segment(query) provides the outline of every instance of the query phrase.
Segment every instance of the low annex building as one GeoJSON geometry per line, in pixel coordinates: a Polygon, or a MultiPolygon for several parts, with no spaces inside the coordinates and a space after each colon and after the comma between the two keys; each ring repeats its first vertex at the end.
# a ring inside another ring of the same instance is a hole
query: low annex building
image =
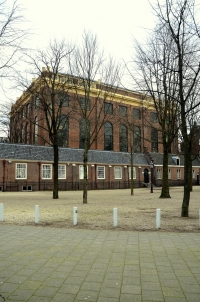
{"type": "MultiPolygon", "coordinates": [[[[20,144],[0,143],[0,161],[2,162],[0,166],[0,191],[27,191],[52,190],[53,186],[53,148],[46,146],[40,146],[20,144]]],[[[90,150],[88,160],[88,172],[89,190],[96,189],[122,189],[130,187],[130,154],[127,152],[121,152],[94,150],[90,150]]],[[[82,189],[83,177],[83,149],[77,149],[60,147],[59,150],[59,190],[77,190],[82,189]]],[[[153,177],[153,184],[157,186],[162,186],[162,154],[153,152],[151,153],[134,153],[134,187],[142,187],[151,181],[150,173],[150,162],[154,160],[153,177]]],[[[175,155],[169,154],[169,171],[168,175],[170,185],[183,185],[184,177],[184,168],[183,155],[175,155]]],[[[193,161],[193,184],[199,184],[200,166],[200,162],[198,158],[193,161]]]]}

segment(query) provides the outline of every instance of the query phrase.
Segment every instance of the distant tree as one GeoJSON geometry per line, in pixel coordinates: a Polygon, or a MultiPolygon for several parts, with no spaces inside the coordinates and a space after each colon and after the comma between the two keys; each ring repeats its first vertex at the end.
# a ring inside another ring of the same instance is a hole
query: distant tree
{"type": "Polygon", "coordinates": [[[88,152],[93,144],[100,138],[104,136],[104,150],[113,150],[113,124],[117,122],[115,118],[115,108],[113,108],[112,100],[114,99],[120,79],[120,68],[114,61],[112,58],[106,60],[104,53],[100,49],[97,37],[90,32],[84,32],[82,45],[78,46],[69,58],[70,74],[74,75],[74,81],[76,83],[74,94],[74,105],[73,109],[77,116],[80,124],[80,148],[83,148],[84,152],[83,159],[84,176],[83,185],[83,203],[87,203],[88,197],[88,178],[87,174],[88,152]],[[80,89],[82,89],[82,97],[80,97],[80,89]],[[96,79],[100,79],[98,83],[96,79]]]}
{"type": "MultiPolygon", "coordinates": [[[[167,29],[158,24],[151,35],[143,45],[137,41],[134,43],[136,55],[134,59],[135,63],[136,76],[134,75],[137,85],[148,95],[147,100],[153,101],[156,112],[155,118],[159,124],[162,139],[161,140],[164,152],[163,161],[163,174],[162,189],[160,198],[170,198],[168,178],[168,155],[171,150],[171,146],[173,142],[177,137],[178,133],[178,122],[179,106],[177,98],[179,92],[177,82],[178,75],[176,71],[177,66],[176,53],[174,50],[172,40],[167,29]]],[[[153,118],[153,112],[149,126],[152,127],[153,118]]],[[[152,128],[152,139],[154,133],[152,128]]]]}
{"type": "Polygon", "coordinates": [[[200,102],[199,94],[200,80],[200,42],[199,25],[196,20],[195,12],[196,12],[195,0],[167,0],[162,4],[157,0],[157,5],[153,6],[154,11],[158,19],[158,23],[161,24],[160,28],[165,28],[171,43],[171,47],[174,52],[174,66],[170,72],[177,74],[176,81],[178,92],[177,97],[177,101],[179,105],[180,115],[180,128],[184,143],[185,152],[184,153],[184,193],[181,212],[181,217],[189,217],[190,188],[191,170],[191,151],[190,140],[188,136],[188,114],[198,107],[200,102]]]}
{"type": "Polygon", "coordinates": [[[55,40],[49,44],[49,47],[44,51],[39,49],[36,53],[26,54],[27,62],[29,65],[28,76],[32,75],[33,80],[31,86],[28,79],[27,82],[24,76],[20,75],[17,83],[26,89],[23,96],[29,95],[29,102],[24,105],[26,106],[13,106],[11,113],[11,117],[20,116],[23,124],[22,128],[23,132],[22,136],[28,137],[27,136],[26,122],[29,122],[28,129],[32,128],[31,133],[34,133],[33,143],[37,144],[38,138],[40,137],[39,128],[43,129],[41,139],[53,147],[54,154],[53,173],[53,180],[54,184],[53,191],[53,198],[58,199],[58,173],[59,151],[59,146],[68,146],[68,120],[70,113],[68,90],[72,88],[68,84],[70,79],[62,73],[66,69],[69,55],[74,47],[68,45],[63,41],[59,42],[55,40]],[[31,106],[33,106],[37,116],[33,116],[31,112],[31,106]],[[20,112],[16,112],[17,109],[20,112]]]}

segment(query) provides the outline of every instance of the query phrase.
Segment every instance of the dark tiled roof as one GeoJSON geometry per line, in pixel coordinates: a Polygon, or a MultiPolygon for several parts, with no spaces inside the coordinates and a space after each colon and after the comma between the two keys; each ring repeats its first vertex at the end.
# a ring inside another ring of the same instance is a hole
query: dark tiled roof
{"type": "MultiPolygon", "coordinates": [[[[177,156],[180,160],[180,166],[184,166],[184,155],[182,154],[169,154],[168,159],[168,164],[171,165],[176,165],[176,161],[175,159],[177,156]]],[[[153,153],[149,153],[151,159],[153,159],[155,164],[158,165],[162,165],[163,161],[163,155],[162,153],[158,153],[152,152],[153,153]]],[[[197,158],[193,160],[193,164],[191,165],[196,166],[200,166],[200,161],[198,157],[197,158]]]]}
{"type": "MultiPolygon", "coordinates": [[[[0,158],[3,159],[27,160],[46,161],[53,161],[53,147],[18,144],[0,143],[0,158]]],[[[104,151],[96,150],[89,150],[88,161],[90,163],[114,164],[125,165],[130,165],[130,154],[125,152],[104,151]]],[[[66,162],[83,163],[83,149],[59,148],[59,162],[66,162]]],[[[144,154],[138,153],[140,154],[134,154],[134,165],[147,165],[149,164],[144,154]]]]}

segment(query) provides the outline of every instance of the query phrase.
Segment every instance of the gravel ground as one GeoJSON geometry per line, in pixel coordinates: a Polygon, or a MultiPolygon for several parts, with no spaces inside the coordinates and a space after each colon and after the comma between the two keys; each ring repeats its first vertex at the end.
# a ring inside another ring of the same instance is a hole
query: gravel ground
{"type": "Polygon", "coordinates": [[[59,192],[59,199],[55,200],[52,199],[52,192],[0,192],[0,203],[4,203],[4,220],[1,224],[31,225],[35,225],[34,218],[35,205],[39,205],[40,216],[40,220],[37,225],[43,226],[68,228],[91,229],[105,229],[152,231],[156,230],[156,209],[161,208],[161,226],[160,231],[195,232],[200,232],[200,226],[199,213],[200,205],[200,186],[193,188],[193,192],[191,192],[189,218],[180,218],[183,193],[183,187],[174,187],[170,189],[171,199],[159,199],[160,193],[160,189],[154,189],[154,193],[150,193],[149,188],[135,189],[132,197],[129,190],[97,190],[88,192],[88,204],[82,204],[82,191],[63,191],[59,192]],[[113,228],[113,208],[118,208],[118,227],[113,228]],[[73,227],[73,207],[78,207],[78,224],[73,227]]]}

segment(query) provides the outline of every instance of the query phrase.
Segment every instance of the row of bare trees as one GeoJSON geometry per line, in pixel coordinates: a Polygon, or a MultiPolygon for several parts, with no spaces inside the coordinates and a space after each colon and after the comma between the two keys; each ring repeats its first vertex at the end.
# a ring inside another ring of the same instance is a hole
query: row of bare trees
{"type": "Polygon", "coordinates": [[[170,198],[168,180],[168,154],[170,146],[177,134],[178,129],[182,138],[184,146],[184,194],[183,198],[181,216],[186,217],[189,215],[189,206],[191,185],[192,165],[193,156],[192,152],[195,136],[195,130],[199,131],[199,127],[196,127],[198,119],[200,100],[199,96],[200,88],[200,30],[195,13],[198,9],[197,5],[194,0],[169,0],[161,1],[157,0],[155,5],[152,5],[152,9],[155,15],[157,22],[155,28],[151,33],[143,45],[136,41],[134,43],[136,55],[133,59],[134,63],[134,69],[130,72],[138,88],[145,92],[153,99],[162,133],[162,142],[164,151],[163,164],[163,183],[161,197],[166,198],[170,198]]]}

